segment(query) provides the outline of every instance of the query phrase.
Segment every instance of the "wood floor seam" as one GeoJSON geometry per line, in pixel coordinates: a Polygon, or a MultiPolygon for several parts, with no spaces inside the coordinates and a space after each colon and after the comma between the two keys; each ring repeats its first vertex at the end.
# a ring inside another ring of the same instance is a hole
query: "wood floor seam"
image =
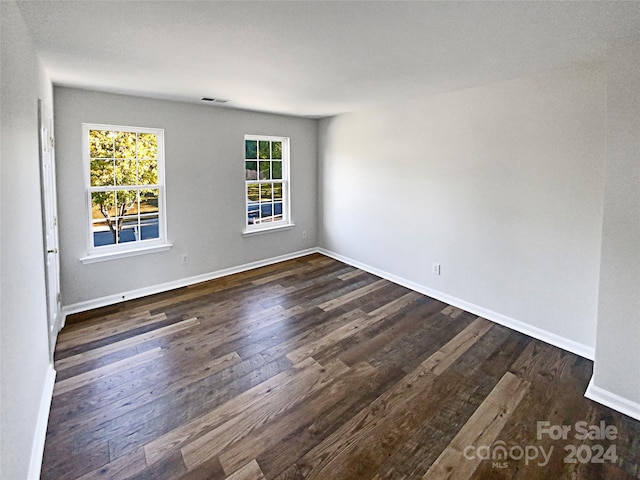
{"type": "Polygon", "coordinates": [[[138,366],[151,361],[161,355],[161,348],[157,347],[147,351],[95,369],[55,383],[53,395],[55,396],[60,395],[72,390],[85,386],[119,370],[121,367],[130,368],[134,368],[138,366]]]}
{"type": "Polygon", "coordinates": [[[109,353],[124,349],[127,347],[137,345],[146,341],[150,340],[174,333],[199,323],[196,317],[185,320],[163,327],[116,342],[65,358],[55,362],[55,367],[58,371],[87,362],[89,360],[97,358],[109,353]]]}

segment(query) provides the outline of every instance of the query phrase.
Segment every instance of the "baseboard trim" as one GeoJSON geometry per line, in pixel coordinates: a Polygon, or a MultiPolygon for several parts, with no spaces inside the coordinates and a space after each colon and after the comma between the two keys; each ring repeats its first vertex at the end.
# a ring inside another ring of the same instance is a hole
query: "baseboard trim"
{"type": "Polygon", "coordinates": [[[49,415],[56,375],[56,372],[51,363],[47,371],[45,381],[43,387],[33,443],[31,453],[28,477],[31,480],[38,480],[40,477],[49,415]]]}
{"type": "Polygon", "coordinates": [[[297,258],[318,252],[318,248],[311,248],[292,253],[257,261],[204,274],[133,290],[64,306],[62,310],[63,314],[62,326],[66,321],[66,317],[69,315],[126,301],[172,290],[230,275],[297,258]]]}
{"type": "Polygon", "coordinates": [[[594,384],[594,380],[592,375],[585,394],[585,397],[637,420],[640,421],[640,404],[610,392],[594,384]]]}
{"type": "Polygon", "coordinates": [[[300,251],[224,269],[209,273],[112,295],[64,306],[62,310],[63,316],[62,325],[64,325],[67,316],[71,314],[111,305],[125,301],[172,290],[237,273],[308,255],[314,253],[320,253],[408,288],[492,321],[590,360],[595,359],[595,349],[540,328],[531,325],[447,294],[434,290],[401,277],[344,256],[323,248],[311,248],[300,251]]]}
{"type": "Polygon", "coordinates": [[[588,346],[520,321],[449,295],[429,288],[406,279],[355,260],[319,247],[318,252],[347,264],[363,270],[415,291],[449,304],[509,328],[585,358],[593,360],[595,356],[595,349],[588,346]]]}

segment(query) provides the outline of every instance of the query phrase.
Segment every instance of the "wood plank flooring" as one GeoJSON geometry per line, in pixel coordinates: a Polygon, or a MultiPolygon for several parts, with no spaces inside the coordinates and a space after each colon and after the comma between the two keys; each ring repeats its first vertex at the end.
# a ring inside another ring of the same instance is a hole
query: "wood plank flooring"
{"type": "Polygon", "coordinates": [[[228,479],[232,480],[373,479],[640,479],[640,423],[583,397],[592,369],[591,362],[319,254],[301,258],[153,296],[74,315],[60,334],[55,355],[57,373],[42,470],[42,479],[228,479]],[[580,426],[615,426],[616,439],[579,438],[580,426]],[[567,438],[553,438],[537,424],[570,428],[567,438]]]}

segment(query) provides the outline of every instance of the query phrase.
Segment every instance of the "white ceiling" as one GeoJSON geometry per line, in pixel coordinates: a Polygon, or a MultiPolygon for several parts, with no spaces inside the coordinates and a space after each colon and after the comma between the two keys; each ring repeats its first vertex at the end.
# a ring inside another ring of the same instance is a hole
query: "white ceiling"
{"type": "Polygon", "coordinates": [[[20,8],[54,84],[199,103],[202,96],[230,99],[229,107],[314,117],[328,116],[396,101],[411,99],[527,75],[535,72],[603,60],[607,40],[640,35],[640,1],[580,2],[340,2],[302,1],[295,2],[201,1],[19,1],[20,8]]]}

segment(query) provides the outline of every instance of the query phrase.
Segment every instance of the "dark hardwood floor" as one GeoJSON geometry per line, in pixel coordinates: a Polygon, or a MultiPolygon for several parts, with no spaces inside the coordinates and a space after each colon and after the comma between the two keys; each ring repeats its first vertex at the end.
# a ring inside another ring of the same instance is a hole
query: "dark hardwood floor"
{"type": "Polygon", "coordinates": [[[304,479],[623,479],[640,478],[640,423],[583,397],[592,371],[592,362],[326,257],[316,254],[185,288],[72,316],[59,337],[55,357],[57,374],[41,473],[43,479],[304,479]],[[594,437],[601,426],[609,427],[609,438],[583,438],[580,432],[589,428],[594,437]],[[552,437],[565,426],[565,438],[552,437]]]}

